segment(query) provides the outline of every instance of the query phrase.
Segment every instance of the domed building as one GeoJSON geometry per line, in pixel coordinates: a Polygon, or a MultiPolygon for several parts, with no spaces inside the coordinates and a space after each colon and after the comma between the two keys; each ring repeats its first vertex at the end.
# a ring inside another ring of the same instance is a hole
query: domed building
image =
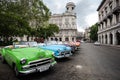
{"type": "Polygon", "coordinates": [[[58,34],[55,34],[55,36],[49,37],[49,40],[53,40],[64,41],[76,41],[77,33],[76,17],[76,14],[74,10],[75,10],[75,4],[72,2],[70,2],[66,4],[66,11],[62,14],[53,14],[50,19],[49,22],[50,23],[58,25],[60,30],[58,34]]]}

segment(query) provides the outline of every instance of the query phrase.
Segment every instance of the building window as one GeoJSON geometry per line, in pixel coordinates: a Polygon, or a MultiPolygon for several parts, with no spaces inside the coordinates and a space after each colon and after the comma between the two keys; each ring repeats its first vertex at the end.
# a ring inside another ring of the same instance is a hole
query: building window
{"type": "Polygon", "coordinates": [[[112,10],[112,2],[109,3],[110,9],[111,12],[112,10]]]}
{"type": "Polygon", "coordinates": [[[109,13],[107,11],[107,7],[105,7],[105,14],[109,13]]]}
{"type": "Polygon", "coordinates": [[[117,13],[116,16],[116,21],[118,24],[119,20],[119,13],[117,13]]]}
{"type": "Polygon", "coordinates": [[[69,10],[69,8],[66,9],[69,10]]]}
{"type": "Polygon", "coordinates": [[[99,20],[101,20],[101,15],[99,13],[99,20]]]}
{"type": "Polygon", "coordinates": [[[59,41],[62,41],[62,38],[59,38],[59,41]]]}
{"type": "Polygon", "coordinates": [[[74,37],[73,36],[72,41],[74,41],[74,37]]]}
{"type": "Polygon", "coordinates": [[[55,41],[58,41],[57,37],[56,39],[55,37],[55,41]]]}
{"type": "Polygon", "coordinates": [[[118,5],[115,6],[119,6],[120,4],[119,0],[116,0],[116,4],[118,5]]]}
{"type": "Polygon", "coordinates": [[[69,41],[69,38],[67,37],[66,36],[65,41],[69,41]]]}
{"type": "Polygon", "coordinates": [[[110,27],[112,24],[112,17],[110,17],[110,27]]]}
{"type": "Polygon", "coordinates": [[[74,7],[72,7],[72,10],[74,10],[74,7]]]}
{"type": "Polygon", "coordinates": [[[53,39],[54,38],[51,38],[51,42],[53,39]]]}
{"type": "Polygon", "coordinates": [[[65,22],[69,22],[69,18],[65,18],[65,22]]]}
{"type": "Polygon", "coordinates": [[[66,31],[66,34],[68,34],[68,31],[66,31]]]}
{"type": "Polygon", "coordinates": [[[104,16],[103,11],[101,13],[103,19],[104,16]]]}

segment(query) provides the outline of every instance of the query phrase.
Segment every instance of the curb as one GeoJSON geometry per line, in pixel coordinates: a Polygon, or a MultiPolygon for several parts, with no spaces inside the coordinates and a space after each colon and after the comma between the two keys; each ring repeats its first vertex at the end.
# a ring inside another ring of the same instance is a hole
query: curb
{"type": "Polygon", "coordinates": [[[110,45],[100,44],[103,46],[115,47],[120,48],[120,45],[110,45]]]}

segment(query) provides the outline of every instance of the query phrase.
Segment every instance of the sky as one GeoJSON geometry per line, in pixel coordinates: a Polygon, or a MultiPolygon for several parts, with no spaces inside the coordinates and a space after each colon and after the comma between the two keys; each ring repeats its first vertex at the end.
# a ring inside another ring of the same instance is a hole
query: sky
{"type": "Polygon", "coordinates": [[[76,24],[77,22],[77,27],[78,31],[83,32],[85,31],[83,30],[93,25],[97,22],[98,22],[98,12],[96,11],[102,0],[43,0],[44,4],[49,8],[52,13],[53,14],[57,14],[55,13],[59,14],[64,13],[66,9],[65,7],[68,2],[74,2],[76,6],[75,9],[75,10],[77,17],[76,22],[77,20],[76,24]]]}

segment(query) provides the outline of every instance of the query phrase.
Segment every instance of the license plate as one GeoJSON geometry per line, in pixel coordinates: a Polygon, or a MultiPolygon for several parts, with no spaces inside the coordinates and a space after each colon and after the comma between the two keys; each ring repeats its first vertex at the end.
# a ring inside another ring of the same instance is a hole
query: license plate
{"type": "Polygon", "coordinates": [[[38,71],[42,72],[48,70],[50,66],[51,65],[45,65],[40,67],[39,66],[38,71]]]}
{"type": "Polygon", "coordinates": [[[70,55],[71,54],[66,54],[65,57],[69,57],[70,55]]]}

